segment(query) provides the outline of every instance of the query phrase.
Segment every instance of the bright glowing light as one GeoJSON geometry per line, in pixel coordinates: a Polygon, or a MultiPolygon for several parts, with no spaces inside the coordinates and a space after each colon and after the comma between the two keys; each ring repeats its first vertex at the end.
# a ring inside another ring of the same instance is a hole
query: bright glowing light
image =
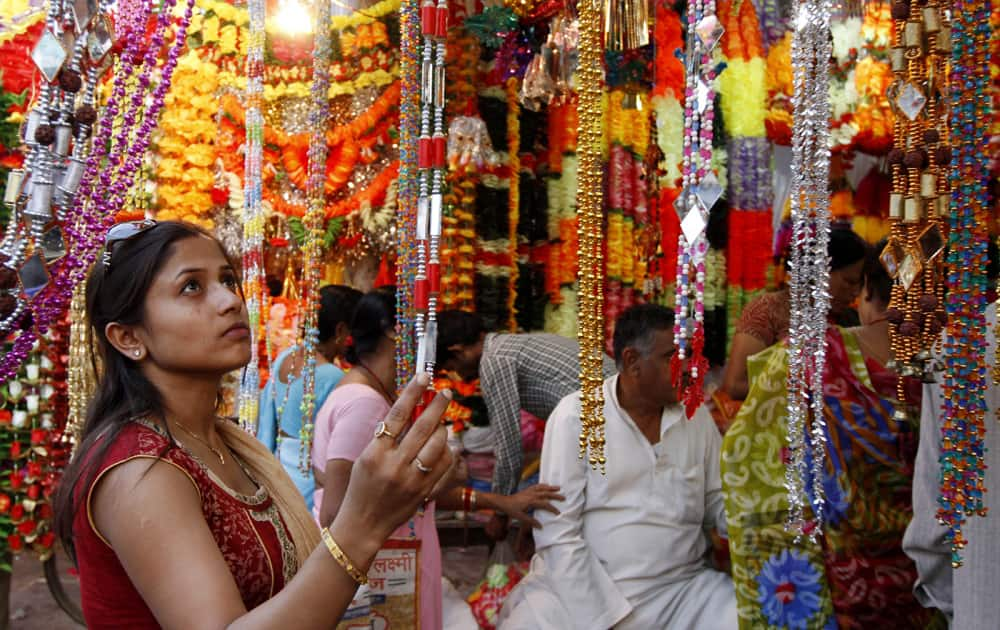
{"type": "Polygon", "coordinates": [[[312,18],[311,11],[299,0],[283,0],[274,19],[277,29],[289,35],[305,35],[313,32],[312,18]]]}

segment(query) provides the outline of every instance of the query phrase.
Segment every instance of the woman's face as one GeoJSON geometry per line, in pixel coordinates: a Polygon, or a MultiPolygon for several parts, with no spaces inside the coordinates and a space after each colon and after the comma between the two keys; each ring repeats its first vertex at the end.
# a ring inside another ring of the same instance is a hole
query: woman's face
{"type": "Polygon", "coordinates": [[[830,277],[831,310],[837,314],[849,308],[859,295],[863,284],[863,276],[864,260],[860,260],[853,264],[831,272],[830,277]]]}
{"type": "Polygon", "coordinates": [[[145,298],[143,323],[138,327],[135,334],[146,348],[147,360],[161,370],[171,372],[181,371],[205,374],[223,374],[246,365],[251,355],[251,339],[247,312],[236,273],[224,256],[217,242],[209,238],[198,236],[175,241],[172,253],[155,278],[145,298]]]}

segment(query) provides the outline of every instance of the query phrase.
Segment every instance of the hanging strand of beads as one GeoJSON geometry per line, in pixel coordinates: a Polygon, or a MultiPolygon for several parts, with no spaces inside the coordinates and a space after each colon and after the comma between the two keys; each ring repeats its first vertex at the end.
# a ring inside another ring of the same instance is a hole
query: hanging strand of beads
{"type": "Polygon", "coordinates": [[[243,429],[256,434],[259,406],[260,376],[257,338],[260,320],[260,304],[263,293],[263,241],[264,213],[262,201],[263,117],[262,111],[265,33],[265,0],[248,0],[249,23],[247,53],[245,67],[247,81],[245,95],[245,129],[243,247],[242,256],[243,290],[248,312],[252,340],[250,361],[243,372],[239,396],[239,419],[243,429]]]}
{"type": "Polygon", "coordinates": [[[603,88],[600,8],[594,2],[582,2],[578,4],[579,18],[579,60],[577,74],[578,108],[578,180],[576,197],[578,225],[578,336],[580,351],[581,417],[580,458],[589,457],[589,463],[595,469],[605,470],[605,455],[603,381],[602,360],[604,344],[603,299],[603,280],[604,260],[603,245],[602,98],[603,88]]]}
{"type": "Polygon", "coordinates": [[[946,539],[951,546],[953,567],[961,566],[961,550],[967,543],[961,531],[966,518],[975,515],[986,516],[984,447],[987,377],[985,332],[987,241],[990,209],[987,188],[987,137],[982,125],[989,116],[989,72],[990,4],[989,0],[960,0],[953,4],[951,13],[953,40],[950,81],[950,122],[957,155],[950,174],[952,187],[947,258],[948,318],[944,354],[945,365],[941,460],[941,494],[937,519],[947,528],[946,539]]]}
{"type": "MultiPolygon", "coordinates": [[[[889,99],[895,113],[894,146],[888,156],[892,177],[890,200],[890,237],[880,259],[894,280],[888,312],[891,346],[897,371],[904,377],[920,377],[933,381],[933,364],[930,350],[940,336],[946,317],[942,298],[944,266],[943,255],[945,220],[949,213],[949,183],[945,170],[952,157],[948,142],[947,108],[943,88],[946,83],[946,57],[951,46],[950,28],[938,2],[925,2],[921,0],[896,0],[891,9],[894,20],[893,46],[890,57],[895,79],[889,90],[889,99]]],[[[904,379],[899,379],[897,396],[902,403],[895,412],[897,421],[907,420],[906,397],[904,379]]]]}
{"type": "Polygon", "coordinates": [[[414,287],[415,333],[418,342],[416,368],[433,376],[435,361],[437,332],[436,313],[440,290],[440,262],[439,251],[442,226],[443,192],[447,153],[444,123],[445,85],[445,58],[448,23],[448,8],[445,0],[441,0],[436,4],[431,0],[424,0],[420,13],[422,44],[420,107],[420,122],[418,146],[418,189],[417,220],[415,237],[417,258],[414,287]]]}
{"type": "Polygon", "coordinates": [[[70,311],[70,335],[67,374],[68,416],[63,436],[64,440],[75,447],[82,432],[88,400],[94,388],[94,376],[91,362],[93,355],[89,347],[88,324],[85,305],[85,286],[82,282],[74,290],[70,311]]]}
{"type": "Polygon", "coordinates": [[[10,351],[0,358],[0,383],[11,376],[30,351],[36,338],[64,315],[75,286],[81,282],[103,245],[105,233],[122,205],[147,148],[181,51],[184,47],[194,0],[188,0],[153,92],[148,92],[159,63],[167,29],[171,27],[176,0],[162,2],[151,34],[146,29],[151,3],[119,1],[119,19],[115,29],[107,15],[114,2],[103,1],[97,5],[64,1],[50,3],[46,26],[31,55],[43,78],[38,97],[27,118],[22,139],[27,147],[24,171],[11,173],[4,201],[13,209],[0,251],[0,265],[15,274],[0,273],[0,336],[16,326],[21,328],[10,351]],[[97,83],[110,67],[116,30],[123,41],[123,71],[117,74],[100,122],[93,102],[97,83]],[[124,101],[123,129],[112,134],[112,125],[124,101]],[[133,73],[139,72],[138,86],[126,100],[126,86],[133,73]],[[110,138],[109,142],[90,143],[91,131],[98,121],[97,137],[110,138]]]}
{"type": "Polygon", "coordinates": [[[723,35],[724,29],[715,14],[715,0],[692,0],[688,5],[687,59],[684,122],[684,148],[682,164],[683,188],[677,200],[677,208],[682,219],[679,237],[676,282],[674,339],[677,351],[672,360],[673,379],[690,419],[703,401],[705,376],[708,370],[708,363],[703,353],[705,341],[704,314],[705,260],[708,247],[705,231],[710,210],[721,196],[723,189],[711,168],[715,93],[713,85],[716,75],[711,53],[723,35]]]}
{"type": "Polygon", "coordinates": [[[417,199],[418,139],[420,132],[420,116],[421,68],[419,47],[421,26],[420,0],[403,0],[400,10],[400,84],[399,147],[400,167],[396,222],[397,246],[396,279],[397,336],[396,347],[397,388],[401,390],[415,374],[414,323],[415,316],[413,300],[415,289],[415,268],[417,257],[414,238],[417,232],[417,199]]]}
{"type": "Polygon", "coordinates": [[[825,446],[822,390],[826,351],[825,339],[830,297],[828,292],[829,272],[828,246],[830,225],[829,198],[829,168],[830,148],[829,125],[829,60],[831,56],[830,20],[831,4],[829,0],[807,0],[799,5],[795,19],[792,52],[793,84],[793,120],[791,206],[793,226],[790,287],[791,305],[788,351],[788,390],[787,436],[790,459],[785,480],[789,505],[787,527],[798,535],[805,535],[815,542],[823,520],[824,495],[822,483],[825,446]],[[807,500],[811,503],[814,521],[807,522],[807,500]]]}
{"type": "Polygon", "coordinates": [[[311,451],[315,411],[315,381],[318,328],[319,293],[321,277],[323,225],[326,201],[325,192],[327,156],[327,132],[330,114],[329,99],[331,47],[330,18],[330,2],[317,2],[315,6],[313,61],[313,74],[311,88],[311,106],[309,122],[311,132],[308,157],[308,175],[307,186],[308,210],[303,222],[306,233],[303,249],[303,274],[301,286],[301,355],[303,394],[301,406],[300,469],[304,472],[311,471],[311,451]]]}

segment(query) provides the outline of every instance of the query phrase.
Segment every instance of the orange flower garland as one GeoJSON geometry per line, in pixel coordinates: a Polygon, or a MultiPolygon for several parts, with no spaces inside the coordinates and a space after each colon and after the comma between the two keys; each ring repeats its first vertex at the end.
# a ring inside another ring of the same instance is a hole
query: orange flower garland
{"type": "Polygon", "coordinates": [[[519,275],[518,262],[518,230],[520,203],[520,122],[519,86],[517,78],[508,79],[505,86],[508,106],[507,121],[507,137],[510,175],[509,184],[509,244],[511,260],[508,298],[509,318],[508,327],[513,333],[517,328],[516,308],[517,284],[519,275]]]}

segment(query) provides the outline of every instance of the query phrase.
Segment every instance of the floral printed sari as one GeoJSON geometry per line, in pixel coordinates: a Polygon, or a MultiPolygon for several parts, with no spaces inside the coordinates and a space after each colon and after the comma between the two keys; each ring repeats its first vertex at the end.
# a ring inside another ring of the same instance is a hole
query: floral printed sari
{"type": "Polygon", "coordinates": [[[933,612],[920,607],[911,593],[917,570],[901,548],[903,534],[912,514],[910,489],[917,439],[915,428],[894,418],[896,377],[875,361],[864,359],[851,332],[830,326],[827,333],[827,361],[824,385],[827,454],[823,483],[825,498],[823,534],[817,543],[797,542],[784,528],[788,505],[785,478],[787,352],[785,344],[778,344],[751,358],[751,391],[723,442],[722,475],[729,529],[734,581],[742,628],[923,628],[933,612]]]}

